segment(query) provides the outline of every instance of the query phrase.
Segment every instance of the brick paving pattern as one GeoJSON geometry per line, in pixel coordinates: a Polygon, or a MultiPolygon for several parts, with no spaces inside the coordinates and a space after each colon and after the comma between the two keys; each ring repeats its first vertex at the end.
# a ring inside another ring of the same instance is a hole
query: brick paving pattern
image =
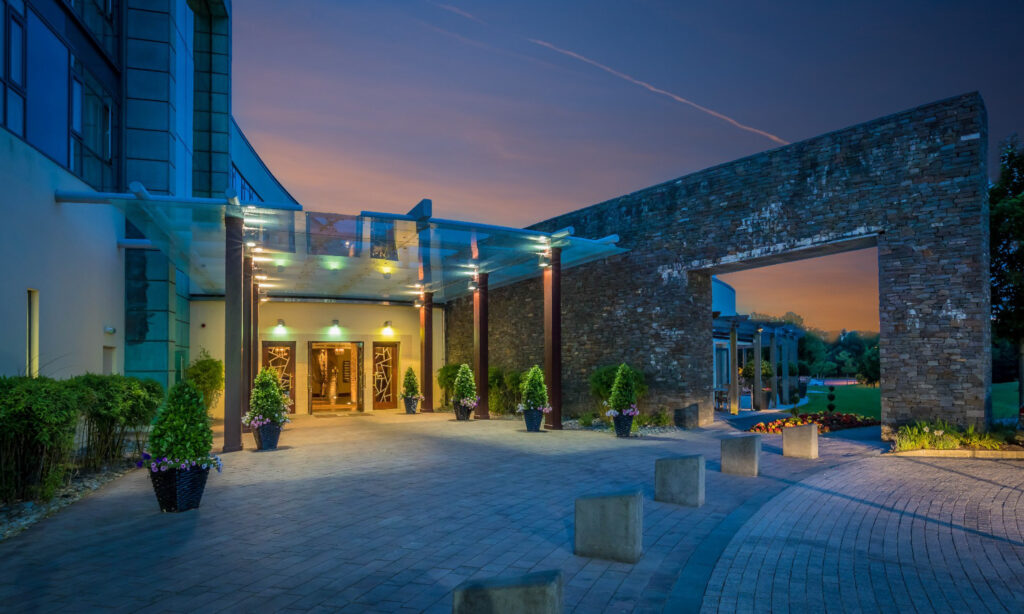
{"type": "Polygon", "coordinates": [[[567,431],[527,434],[519,421],[455,423],[447,414],[410,416],[382,411],[372,416],[301,418],[282,435],[282,449],[265,454],[247,450],[225,456],[226,473],[211,476],[201,509],[183,514],[160,514],[144,471],[131,473],[9,541],[0,543],[0,601],[5,609],[30,612],[109,610],[139,612],[450,612],[452,588],[467,579],[560,568],[564,575],[567,612],[669,612],[785,609],[867,611],[962,609],[1020,611],[1024,474],[1020,463],[878,458],[878,443],[824,437],[819,461],[781,457],[781,437],[765,437],[761,478],[730,476],[719,472],[719,438],[736,434],[731,424],[625,441],[600,433],[567,431]],[[572,555],[573,503],[577,496],[639,487],[644,493],[644,557],[634,566],[572,555]],[[707,505],[697,510],[653,501],[654,459],[681,453],[703,453],[708,460],[707,505]]]}

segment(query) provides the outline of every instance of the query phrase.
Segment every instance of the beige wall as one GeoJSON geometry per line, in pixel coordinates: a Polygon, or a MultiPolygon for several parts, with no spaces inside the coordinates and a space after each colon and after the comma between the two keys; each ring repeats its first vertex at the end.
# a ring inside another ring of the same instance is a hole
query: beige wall
{"type": "Polygon", "coordinates": [[[103,372],[103,346],[114,347],[113,371],[122,372],[124,355],[124,259],[116,243],[124,231],[124,218],[110,205],[55,204],[54,190],[91,191],[88,186],[6,130],[0,129],[0,375],[24,374],[26,362],[27,290],[34,289],[39,291],[39,374],[61,378],[87,372],[103,372]],[[105,327],[115,327],[116,334],[105,334],[105,327]]]}
{"type": "MultiPolygon", "coordinates": [[[[308,411],[307,367],[309,343],[315,341],[364,342],[363,380],[366,388],[364,395],[364,409],[371,410],[372,346],[373,341],[394,341],[399,343],[398,388],[400,394],[405,369],[411,365],[419,378],[420,372],[419,310],[408,306],[394,306],[312,302],[306,303],[269,301],[260,304],[260,348],[263,340],[296,341],[296,409],[300,414],[308,411]],[[392,321],[393,337],[384,336],[382,329],[386,320],[392,321]],[[339,321],[341,334],[332,336],[330,329],[334,319],[339,321]],[[278,318],[286,321],[283,333],[276,330],[278,318]]],[[[191,301],[191,350],[194,357],[204,347],[213,357],[224,359],[224,301],[191,301]]],[[[434,308],[434,366],[435,373],[444,363],[443,309],[434,308]]],[[[215,417],[223,417],[223,398],[212,411],[215,417]]],[[[435,407],[441,403],[441,391],[434,381],[435,407]]]]}

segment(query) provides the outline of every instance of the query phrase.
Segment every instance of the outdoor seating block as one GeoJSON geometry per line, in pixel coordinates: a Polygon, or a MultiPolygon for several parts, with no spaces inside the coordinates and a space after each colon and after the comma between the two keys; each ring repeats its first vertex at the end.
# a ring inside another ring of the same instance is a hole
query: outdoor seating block
{"type": "Polygon", "coordinates": [[[640,559],[642,552],[642,494],[638,491],[634,492],[583,497],[575,500],[574,553],[578,555],[630,563],[635,563],[640,559]]]}
{"type": "Polygon", "coordinates": [[[721,472],[728,474],[756,477],[759,473],[759,458],[761,450],[761,436],[756,434],[729,438],[721,440],[721,472]]]}
{"type": "Polygon", "coordinates": [[[492,614],[517,614],[525,612],[544,614],[558,614],[562,612],[562,580],[560,571],[555,570],[516,576],[500,577],[468,581],[454,588],[452,610],[453,614],[487,613],[492,614]]]}
{"type": "Polygon", "coordinates": [[[658,501],[694,507],[699,507],[703,505],[705,500],[705,461],[704,456],[699,454],[657,459],[655,465],[655,500],[658,501]]]}
{"type": "Polygon", "coordinates": [[[818,440],[819,432],[818,425],[813,423],[803,426],[789,427],[782,429],[783,437],[783,455],[789,457],[812,459],[818,458],[818,440]]]}
{"type": "Polygon", "coordinates": [[[674,409],[674,425],[680,428],[691,429],[706,426],[712,424],[714,419],[714,410],[713,405],[693,403],[687,407],[674,409]]]}

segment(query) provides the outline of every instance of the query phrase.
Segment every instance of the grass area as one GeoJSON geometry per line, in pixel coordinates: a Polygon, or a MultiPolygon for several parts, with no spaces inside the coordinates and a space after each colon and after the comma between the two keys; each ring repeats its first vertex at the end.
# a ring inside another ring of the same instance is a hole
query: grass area
{"type": "MultiPolygon", "coordinates": [[[[837,411],[876,418],[880,418],[880,388],[861,385],[837,386],[835,392],[836,398],[835,403],[837,411]]],[[[1017,402],[1017,382],[1011,382],[992,385],[993,418],[997,419],[1017,417],[1017,402]]],[[[799,409],[803,413],[827,411],[827,386],[813,386],[808,389],[809,403],[799,409]],[[817,390],[820,394],[811,392],[817,390]]]]}

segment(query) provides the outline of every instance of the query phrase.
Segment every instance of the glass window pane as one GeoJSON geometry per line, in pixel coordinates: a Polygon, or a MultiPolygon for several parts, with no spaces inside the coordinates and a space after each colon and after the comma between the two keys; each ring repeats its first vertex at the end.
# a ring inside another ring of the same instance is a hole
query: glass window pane
{"type": "Polygon", "coordinates": [[[72,79],[72,127],[75,132],[81,134],[82,130],[82,83],[76,79],[72,79]]]}
{"type": "Polygon", "coordinates": [[[24,0],[10,0],[10,4],[13,9],[17,12],[22,15],[25,13],[24,0]]]}
{"type": "Polygon", "coordinates": [[[6,17],[5,4],[2,0],[0,0],[0,81],[5,77],[6,65],[6,45],[5,38],[6,32],[5,21],[6,17]]]}
{"type": "Polygon", "coordinates": [[[10,78],[12,82],[21,86],[24,86],[23,61],[23,32],[21,24],[11,19],[10,24],[10,65],[9,69],[10,73],[10,78]]]}
{"type": "Polygon", "coordinates": [[[27,60],[28,80],[25,122],[25,133],[28,141],[62,165],[68,165],[69,111],[69,54],[64,44],[34,12],[29,12],[27,26],[27,60]]]}
{"type": "Polygon", "coordinates": [[[8,88],[7,93],[7,107],[6,120],[8,129],[20,136],[24,138],[24,101],[20,95],[8,88]]]}

